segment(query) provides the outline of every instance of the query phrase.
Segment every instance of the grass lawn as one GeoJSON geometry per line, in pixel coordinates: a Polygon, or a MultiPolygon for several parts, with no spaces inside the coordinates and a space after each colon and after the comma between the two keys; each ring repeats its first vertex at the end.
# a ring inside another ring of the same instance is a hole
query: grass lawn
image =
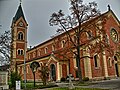
{"type": "MultiPolygon", "coordinates": [[[[58,87],[56,85],[50,84],[49,84],[45,86],[40,83],[36,83],[35,87],[34,88],[34,83],[30,82],[27,82],[26,84],[26,88],[29,89],[38,89],[47,88],[58,87]]],[[[21,85],[24,90],[24,83],[21,84],[23,85],[21,85]]]]}
{"type": "MultiPolygon", "coordinates": [[[[26,84],[26,88],[27,90],[38,89],[47,88],[58,87],[56,85],[50,84],[49,84],[45,86],[41,84],[43,83],[39,82],[36,82],[36,84],[34,88],[34,83],[32,82],[27,82],[26,84]]],[[[24,89],[25,87],[25,86],[24,82],[21,82],[21,89],[24,89]]],[[[10,88],[14,88],[16,87],[11,87],[11,82],[9,82],[9,83],[10,88]]]]}
{"type": "MultiPolygon", "coordinates": [[[[36,83],[36,86],[34,88],[34,83],[32,82],[27,82],[26,85],[27,90],[37,89],[48,88],[50,89],[48,90],[108,90],[110,89],[105,89],[91,88],[78,88],[70,89],[66,87],[62,87],[64,88],[60,87],[62,88],[56,86],[56,85],[51,84],[44,86],[40,83],[36,83]],[[55,87],[57,88],[52,88],[55,87]]],[[[90,84],[86,83],[82,83],[84,84],[78,84],[75,86],[88,86],[90,84]]],[[[21,86],[21,88],[24,89],[24,83],[22,81],[21,86]]],[[[10,83],[9,82],[9,84],[10,84],[10,83]]]]}

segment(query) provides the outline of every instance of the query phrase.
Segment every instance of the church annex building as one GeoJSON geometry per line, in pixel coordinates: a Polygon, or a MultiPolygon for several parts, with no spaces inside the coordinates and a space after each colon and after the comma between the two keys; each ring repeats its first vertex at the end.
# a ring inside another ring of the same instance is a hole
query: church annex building
{"type": "MultiPolygon", "coordinates": [[[[32,71],[30,67],[30,64],[34,61],[38,62],[41,65],[45,63],[49,68],[50,70],[49,79],[54,79],[52,80],[59,81],[62,77],[66,78],[70,73],[75,77],[73,78],[78,79],[78,76],[76,71],[77,67],[76,60],[73,54],[66,51],[69,49],[67,48],[71,46],[70,42],[65,43],[67,40],[66,33],[63,33],[52,38],[32,48],[28,49],[27,48],[27,32],[29,32],[28,28],[29,23],[27,23],[26,19],[25,19],[21,4],[20,4],[16,13],[12,21],[11,27],[12,37],[12,43],[13,47],[12,51],[11,70],[15,70],[16,67],[18,72],[22,77],[24,80],[24,57],[26,60],[26,76],[27,80],[33,80],[33,76],[32,71]],[[71,57],[69,59],[61,57],[59,53],[63,53],[69,56],[71,57]]],[[[90,48],[84,46],[80,48],[80,55],[82,56],[86,55],[93,58],[91,58],[85,57],[80,60],[81,63],[82,77],[89,77],[89,79],[99,79],[110,78],[119,77],[120,75],[120,23],[116,16],[115,15],[112,10],[110,10],[93,19],[85,23],[83,26],[86,24],[90,24],[93,22],[98,22],[99,19],[107,17],[106,22],[104,26],[104,31],[105,29],[108,42],[112,47],[113,52],[114,54],[112,57],[108,55],[108,53],[106,49],[104,50],[103,54],[97,54],[94,50],[90,50],[90,48]]],[[[90,26],[90,27],[92,31],[90,32],[94,34],[92,35],[97,35],[98,31],[96,27],[90,26]]],[[[89,38],[87,34],[83,34],[81,38],[81,43],[86,41],[89,38]]],[[[75,41],[75,34],[74,36],[73,30],[69,31],[71,35],[73,40],[75,41]]],[[[102,40],[102,38],[91,41],[92,46],[93,45],[100,40],[102,40]]],[[[40,73],[36,72],[36,80],[40,80],[39,74],[40,73]]]]}

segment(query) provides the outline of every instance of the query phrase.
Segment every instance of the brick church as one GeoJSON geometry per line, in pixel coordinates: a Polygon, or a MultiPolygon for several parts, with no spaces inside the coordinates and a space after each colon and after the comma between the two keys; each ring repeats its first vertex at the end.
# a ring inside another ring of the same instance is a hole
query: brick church
{"type": "MultiPolygon", "coordinates": [[[[30,67],[30,64],[34,61],[38,62],[40,65],[45,63],[49,68],[50,70],[49,79],[54,79],[55,81],[59,81],[63,76],[64,78],[71,73],[74,77],[76,80],[78,77],[76,71],[77,67],[76,60],[73,54],[65,51],[69,50],[67,48],[71,45],[68,41],[65,45],[65,43],[67,40],[66,34],[65,32],[50,39],[32,48],[27,49],[27,33],[29,32],[28,27],[29,23],[26,20],[23,12],[22,5],[20,4],[16,13],[14,17],[13,18],[11,26],[12,38],[12,46],[13,44],[11,59],[12,57],[11,64],[11,70],[15,70],[16,67],[18,72],[22,77],[24,80],[24,58],[26,61],[26,76],[27,80],[33,80],[33,76],[32,71],[30,67]],[[70,58],[63,58],[59,53],[63,53],[70,56],[70,58]]],[[[82,56],[86,55],[93,58],[91,58],[85,57],[80,60],[81,63],[82,77],[89,77],[89,79],[99,79],[110,78],[119,77],[120,75],[120,27],[120,23],[116,16],[115,15],[112,10],[108,10],[108,11],[93,19],[87,22],[82,25],[83,26],[86,24],[90,24],[93,22],[98,22],[99,19],[107,17],[106,22],[104,26],[104,30],[105,30],[108,42],[112,47],[113,52],[113,56],[109,56],[107,50],[105,49],[103,54],[97,54],[94,49],[92,51],[87,47],[81,47],[80,50],[81,51],[80,55],[82,56]]],[[[90,26],[92,31],[91,32],[95,35],[97,35],[98,31],[96,27],[90,26]]],[[[81,38],[81,42],[86,42],[84,41],[88,39],[88,34],[84,34],[81,38]]],[[[100,39],[91,41],[92,45],[93,45],[100,40],[104,40],[102,38],[100,39]]],[[[73,30],[69,31],[72,37],[72,39],[75,39],[74,35],[73,30]]],[[[36,80],[40,80],[39,74],[40,73],[36,72],[36,80]]],[[[78,27],[74,28],[77,29],[77,28],[78,27]]],[[[100,28],[102,27],[101,25],[100,28]]]]}

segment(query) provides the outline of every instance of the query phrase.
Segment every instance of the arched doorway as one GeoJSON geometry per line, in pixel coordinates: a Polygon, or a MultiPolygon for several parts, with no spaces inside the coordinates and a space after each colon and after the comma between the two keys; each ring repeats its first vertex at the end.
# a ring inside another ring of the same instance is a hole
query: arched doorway
{"type": "Polygon", "coordinates": [[[114,56],[115,64],[115,68],[117,77],[119,77],[118,65],[117,61],[118,61],[116,56],[114,56]]]}
{"type": "Polygon", "coordinates": [[[62,77],[66,78],[67,76],[67,66],[68,65],[64,64],[62,66],[62,77]]]}
{"type": "Polygon", "coordinates": [[[51,79],[55,81],[56,81],[56,69],[54,64],[52,64],[50,65],[51,73],[51,79]]]}

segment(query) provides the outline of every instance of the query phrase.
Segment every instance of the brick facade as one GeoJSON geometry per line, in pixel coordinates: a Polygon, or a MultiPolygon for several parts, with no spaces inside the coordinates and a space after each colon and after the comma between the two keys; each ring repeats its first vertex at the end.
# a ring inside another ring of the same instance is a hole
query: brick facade
{"type": "MultiPolygon", "coordinates": [[[[70,72],[74,77],[76,79],[78,78],[76,74],[77,67],[75,58],[73,54],[69,52],[68,53],[68,48],[71,47],[71,44],[69,40],[66,44],[67,39],[66,34],[67,33],[63,33],[36,46],[27,50],[27,52],[25,47],[27,38],[27,24],[22,15],[17,21],[12,24],[12,30],[14,30],[14,36],[15,36],[19,35],[17,33],[21,31],[22,33],[23,31],[24,39],[25,40],[17,40],[17,39],[13,37],[14,39],[13,43],[15,43],[14,46],[14,53],[13,61],[15,61],[14,57],[15,58],[17,59],[17,62],[24,60],[24,54],[22,55],[18,55],[17,50],[20,49],[24,49],[22,50],[26,51],[26,73],[27,80],[33,80],[33,76],[32,72],[30,68],[30,64],[34,61],[36,61],[40,64],[46,63],[50,69],[50,72],[49,79],[60,80],[63,76],[65,79],[70,72]],[[20,27],[18,24],[20,20],[21,21],[23,22],[23,26],[20,27]],[[69,59],[67,59],[60,55],[61,54],[63,54],[69,57],[69,59]],[[51,72],[53,71],[54,73],[51,72]]],[[[90,24],[90,23],[96,21],[100,18],[104,17],[105,16],[107,17],[106,24],[105,22],[104,28],[105,30],[109,41],[108,42],[112,47],[114,51],[114,56],[110,57],[108,52],[106,51],[108,50],[104,50],[104,54],[99,54],[98,56],[95,52],[95,50],[91,50],[87,48],[81,48],[80,52],[81,56],[87,55],[93,57],[91,58],[85,58],[81,59],[81,63],[82,77],[88,77],[91,79],[101,79],[109,77],[115,77],[120,75],[120,57],[118,51],[119,53],[119,47],[120,41],[114,42],[111,37],[111,29],[114,28],[117,32],[119,37],[120,35],[120,23],[112,11],[108,11],[100,16],[90,21],[88,21],[89,23],[86,23],[82,25],[90,24]],[[96,57],[98,61],[94,61],[96,57]],[[117,61],[116,62],[114,57],[116,57],[117,61]],[[117,65],[117,67],[114,66],[117,65]]],[[[21,74],[22,78],[24,78],[24,64],[22,61],[21,63],[17,63],[17,69],[20,74],[21,74]]],[[[87,34],[82,34],[81,41],[79,42],[84,43],[86,42],[88,38],[87,34]]],[[[91,26],[88,28],[91,29],[93,34],[93,35],[97,35],[97,30],[95,27],[91,26]]],[[[73,39],[75,39],[74,35],[73,30],[71,30],[69,31],[73,39]]],[[[36,72],[36,79],[39,80],[40,80],[39,74],[40,73],[36,72]]],[[[92,40],[93,46],[95,41],[93,41],[92,40]]]]}

